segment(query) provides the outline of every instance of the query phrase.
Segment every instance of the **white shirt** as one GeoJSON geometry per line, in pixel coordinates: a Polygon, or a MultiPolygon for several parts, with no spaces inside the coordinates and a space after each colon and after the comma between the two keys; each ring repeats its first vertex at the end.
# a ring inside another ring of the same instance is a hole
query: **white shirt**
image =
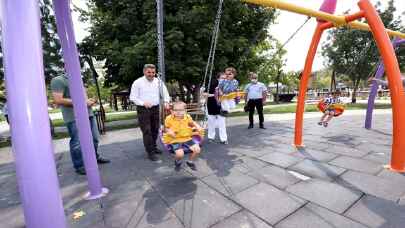
{"type": "MultiPolygon", "coordinates": [[[[159,105],[159,79],[155,78],[154,78],[152,82],[148,80],[144,75],[143,77],[139,78],[133,82],[131,89],[130,97],[129,97],[131,101],[133,101],[136,105],[140,106],[144,106],[145,101],[146,102],[150,102],[152,106],[159,105]]],[[[167,89],[163,82],[161,84],[163,88],[163,101],[166,103],[170,102],[170,97],[167,89]]]]}

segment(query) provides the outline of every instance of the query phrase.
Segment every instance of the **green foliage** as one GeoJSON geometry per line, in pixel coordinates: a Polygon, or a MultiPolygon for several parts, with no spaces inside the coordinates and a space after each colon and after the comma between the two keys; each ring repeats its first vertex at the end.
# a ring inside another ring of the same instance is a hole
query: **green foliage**
{"type": "MultiPolygon", "coordinates": [[[[371,32],[356,30],[342,27],[336,29],[330,30],[327,40],[327,43],[323,46],[322,53],[326,58],[327,62],[331,69],[334,69],[338,75],[337,82],[339,80],[340,75],[346,75],[350,80],[354,89],[356,91],[361,81],[367,79],[373,72],[379,59],[379,54],[371,32]]],[[[388,7],[383,11],[380,10],[381,6],[380,2],[377,3],[376,7],[385,26],[390,29],[397,30],[403,29],[401,26],[401,22],[400,18],[396,19],[394,17],[395,8],[392,0],[388,1],[388,7]]],[[[355,102],[355,97],[356,93],[354,93],[353,101],[355,102]]]]}
{"type": "MultiPolygon", "coordinates": [[[[118,88],[118,86],[113,84],[107,87],[102,85],[104,84],[104,80],[99,80],[101,100],[104,101],[104,102],[109,100],[112,93],[112,91],[113,91],[118,88]]],[[[87,84],[87,93],[88,97],[95,98],[99,97],[97,95],[97,93],[96,86],[93,80],[87,84]]]]}
{"type": "MultiPolygon", "coordinates": [[[[129,87],[133,80],[142,75],[142,68],[145,63],[157,63],[156,18],[156,1],[130,0],[113,1],[99,0],[90,0],[89,5],[89,13],[83,15],[82,19],[91,23],[90,35],[86,40],[92,56],[99,60],[105,60],[106,80],[107,85],[112,82],[129,87]]],[[[211,36],[218,4],[218,0],[189,0],[185,1],[168,0],[164,2],[164,20],[166,69],[167,81],[178,81],[186,84],[198,84],[202,81],[209,50],[211,36]]],[[[256,71],[265,58],[257,55],[257,46],[265,41],[267,34],[266,28],[274,21],[275,11],[266,8],[245,4],[238,0],[225,0],[224,5],[224,11],[222,16],[215,60],[215,72],[221,71],[227,66],[235,66],[239,72],[238,79],[245,80],[247,71],[256,71]]]]}
{"type": "MultiPolygon", "coordinates": [[[[50,0],[40,0],[39,3],[40,8],[41,28],[43,55],[44,66],[45,76],[46,81],[48,82],[54,77],[64,72],[63,64],[61,56],[61,48],[58,36],[56,30],[56,21],[53,12],[52,5],[50,0]]],[[[1,44],[0,46],[0,81],[4,80],[4,73],[3,64],[2,57],[3,59],[1,44]]]]}

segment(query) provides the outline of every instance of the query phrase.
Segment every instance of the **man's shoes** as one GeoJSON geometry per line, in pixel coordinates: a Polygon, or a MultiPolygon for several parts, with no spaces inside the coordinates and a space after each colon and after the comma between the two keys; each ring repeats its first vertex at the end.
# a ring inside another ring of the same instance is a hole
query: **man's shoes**
{"type": "Polygon", "coordinates": [[[100,164],[104,164],[112,162],[111,161],[102,157],[98,157],[97,159],[97,163],[100,164]]]}
{"type": "Polygon", "coordinates": [[[148,159],[152,161],[152,162],[161,163],[162,162],[158,157],[156,154],[150,154],[149,156],[148,154],[148,159]]]}
{"type": "Polygon", "coordinates": [[[194,171],[198,170],[197,169],[195,163],[191,161],[187,161],[186,163],[189,168],[194,171]]]}
{"type": "Polygon", "coordinates": [[[177,172],[181,170],[182,165],[182,161],[180,160],[175,160],[175,171],[177,172]]]}
{"type": "Polygon", "coordinates": [[[226,145],[228,145],[228,141],[222,141],[219,143],[226,145]]]}
{"type": "Polygon", "coordinates": [[[220,113],[220,115],[225,117],[230,113],[227,111],[221,110],[220,113]]]}
{"type": "Polygon", "coordinates": [[[262,125],[261,124],[259,128],[262,129],[267,129],[262,125]]]}
{"type": "Polygon", "coordinates": [[[154,151],[156,154],[162,154],[163,152],[161,150],[157,149],[154,151]]]}
{"type": "Polygon", "coordinates": [[[252,129],[253,128],[253,124],[249,124],[248,129],[252,129]]]}
{"type": "Polygon", "coordinates": [[[81,167],[77,169],[76,168],[75,172],[80,175],[86,175],[86,172],[84,167],[81,167]]]}

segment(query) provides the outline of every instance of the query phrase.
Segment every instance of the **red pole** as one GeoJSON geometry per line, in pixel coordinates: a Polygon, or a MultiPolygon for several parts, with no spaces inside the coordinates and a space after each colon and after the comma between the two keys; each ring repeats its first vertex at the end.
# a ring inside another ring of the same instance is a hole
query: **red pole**
{"type": "Polygon", "coordinates": [[[405,172],[405,96],[403,96],[403,89],[400,71],[395,53],[388,35],[385,31],[385,28],[381,19],[372,4],[367,0],[360,0],[358,4],[360,8],[364,13],[376,42],[385,66],[386,66],[386,70],[391,97],[392,110],[393,116],[393,139],[391,160],[390,169],[397,172],[405,172]]]}

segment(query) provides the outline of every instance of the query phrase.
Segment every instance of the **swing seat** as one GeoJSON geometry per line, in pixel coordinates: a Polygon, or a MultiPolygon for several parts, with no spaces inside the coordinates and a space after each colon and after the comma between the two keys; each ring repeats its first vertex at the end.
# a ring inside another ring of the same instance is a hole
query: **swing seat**
{"type": "Polygon", "coordinates": [[[247,94],[245,92],[241,92],[237,91],[239,92],[233,92],[225,95],[219,96],[219,101],[228,100],[236,99],[234,100],[239,101],[240,101],[241,98],[245,98],[243,97],[247,94]]]}
{"type": "MultiPolygon", "coordinates": [[[[166,151],[170,153],[174,153],[173,149],[171,145],[172,143],[173,145],[173,138],[163,133],[162,129],[159,134],[160,141],[163,147],[166,151]]],[[[195,144],[202,145],[204,139],[205,131],[203,130],[199,131],[195,131],[191,129],[193,133],[192,140],[195,144]]]]}
{"type": "MultiPolygon", "coordinates": [[[[343,104],[332,104],[334,105],[330,105],[329,108],[330,108],[334,109],[335,113],[334,116],[337,117],[343,114],[343,113],[345,109],[345,105],[343,104]]],[[[321,99],[317,105],[318,110],[322,112],[322,113],[326,113],[325,112],[328,108],[328,105],[326,104],[324,99],[321,99]]]]}

